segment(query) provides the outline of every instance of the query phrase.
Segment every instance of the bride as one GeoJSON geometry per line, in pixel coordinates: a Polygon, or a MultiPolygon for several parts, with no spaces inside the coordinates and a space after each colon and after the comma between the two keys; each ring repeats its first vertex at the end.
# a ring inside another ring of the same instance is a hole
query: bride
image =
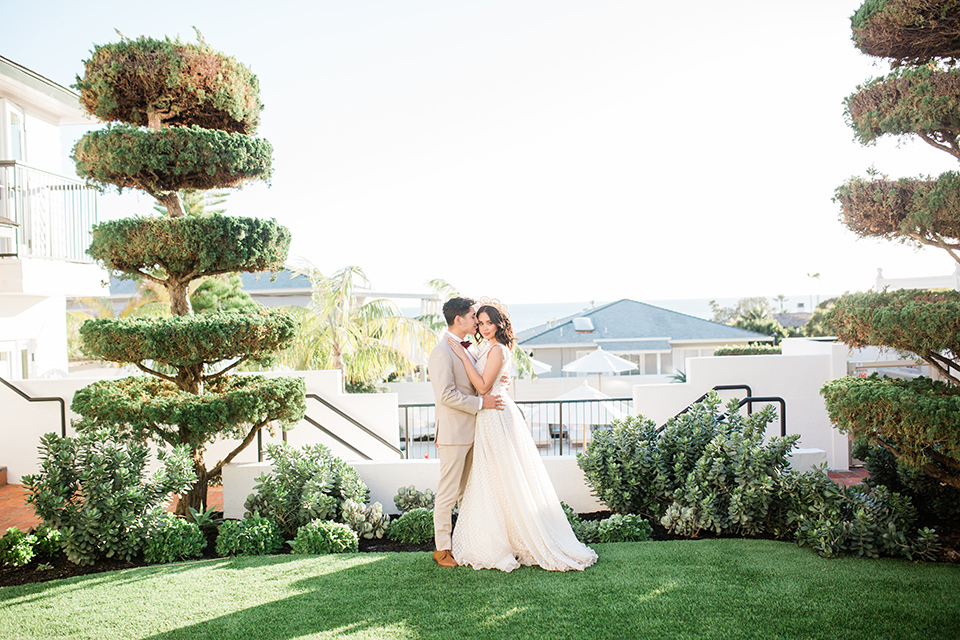
{"type": "MultiPolygon", "coordinates": [[[[577,539],[570,526],[522,415],[516,404],[504,394],[505,410],[481,410],[477,415],[472,467],[459,508],[459,514],[452,541],[453,554],[458,564],[469,564],[476,569],[493,568],[509,572],[521,565],[539,565],[542,569],[559,571],[582,570],[596,562],[597,554],[577,539]]],[[[474,365],[460,343],[448,338],[451,348],[461,360],[472,383],[479,394],[500,392],[502,376],[510,370],[511,353],[515,340],[508,315],[494,303],[481,306],[477,312],[479,335],[489,344],[474,365]]]]}

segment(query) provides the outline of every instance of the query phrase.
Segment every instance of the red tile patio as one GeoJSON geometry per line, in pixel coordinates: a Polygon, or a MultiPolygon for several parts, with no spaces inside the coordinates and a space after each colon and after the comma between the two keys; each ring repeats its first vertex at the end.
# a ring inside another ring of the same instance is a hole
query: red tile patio
{"type": "MultiPolygon", "coordinates": [[[[8,485],[0,486],[0,535],[10,527],[17,527],[22,530],[26,530],[39,524],[40,520],[35,514],[32,507],[26,503],[26,489],[21,485],[8,485]]],[[[222,510],[222,487],[208,487],[208,504],[216,507],[216,510],[222,510]]],[[[176,503],[175,497],[171,502],[168,510],[172,511],[176,503]]]]}

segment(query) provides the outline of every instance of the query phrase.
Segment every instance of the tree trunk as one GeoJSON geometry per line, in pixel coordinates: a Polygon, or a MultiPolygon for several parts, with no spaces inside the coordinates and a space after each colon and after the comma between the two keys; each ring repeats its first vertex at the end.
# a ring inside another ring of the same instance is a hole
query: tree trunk
{"type": "Polygon", "coordinates": [[[169,217],[174,218],[182,217],[186,214],[178,192],[174,191],[172,192],[164,192],[159,195],[154,196],[161,205],[166,207],[169,217]]]}
{"type": "Polygon", "coordinates": [[[181,281],[168,279],[166,284],[170,299],[171,314],[178,316],[192,315],[192,310],[189,297],[189,281],[181,281]]]}
{"type": "Polygon", "coordinates": [[[205,511],[207,506],[207,491],[210,478],[207,473],[202,450],[195,450],[193,453],[193,460],[194,470],[197,476],[197,480],[193,487],[180,495],[176,509],[175,514],[181,516],[188,516],[190,507],[201,512],[205,511]]]}

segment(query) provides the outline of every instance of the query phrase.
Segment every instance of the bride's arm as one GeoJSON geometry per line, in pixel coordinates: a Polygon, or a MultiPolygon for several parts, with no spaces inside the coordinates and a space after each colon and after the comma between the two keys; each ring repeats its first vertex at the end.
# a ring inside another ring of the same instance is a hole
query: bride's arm
{"type": "Polygon", "coordinates": [[[485,395],[491,390],[498,376],[503,360],[503,349],[492,347],[487,359],[482,375],[478,372],[461,345],[448,337],[448,343],[453,351],[460,359],[471,382],[480,396],[485,395]]]}

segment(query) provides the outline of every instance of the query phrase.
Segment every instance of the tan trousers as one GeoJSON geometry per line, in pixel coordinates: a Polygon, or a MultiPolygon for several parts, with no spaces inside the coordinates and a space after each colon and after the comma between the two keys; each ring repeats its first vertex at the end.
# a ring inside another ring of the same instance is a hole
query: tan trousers
{"type": "Polygon", "coordinates": [[[472,464],[473,450],[473,444],[467,445],[439,445],[440,475],[435,501],[434,512],[435,545],[437,550],[452,549],[452,511],[455,504],[462,498],[472,464]]]}

